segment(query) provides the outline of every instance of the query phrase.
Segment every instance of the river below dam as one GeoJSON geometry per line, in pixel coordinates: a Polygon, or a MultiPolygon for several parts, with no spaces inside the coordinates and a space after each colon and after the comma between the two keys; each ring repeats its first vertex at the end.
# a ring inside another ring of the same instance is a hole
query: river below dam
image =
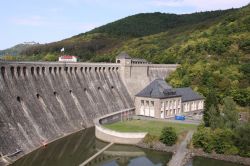
{"type": "MultiPolygon", "coordinates": [[[[92,127],[70,135],[58,140],[51,143],[44,147],[40,148],[25,156],[16,161],[12,166],[78,166],[101,149],[108,144],[95,138],[95,131],[93,127],[92,127]]],[[[87,165],[104,166],[157,166],[166,165],[171,158],[172,154],[170,153],[154,151],[149,150],[127,145],[113,145],[105,151],[100,155],[93,160],[87,165]]],[[[210,159],[203,158],[199,157],[195,157],[187,166],[240,166],[238,164],[210,159]]]]}

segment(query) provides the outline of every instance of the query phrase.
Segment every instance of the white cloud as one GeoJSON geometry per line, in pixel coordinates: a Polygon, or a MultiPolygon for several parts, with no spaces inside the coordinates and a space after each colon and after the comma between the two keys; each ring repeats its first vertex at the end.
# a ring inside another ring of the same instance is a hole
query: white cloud
{"type": "Polygon", "coordinates": [[[151,0],[151,4],[155,6],[162,7],[192,7],[199,11],[211,10],[224,9],[241,7],[248,4],[249,2],[249,0],[151,0]]]}

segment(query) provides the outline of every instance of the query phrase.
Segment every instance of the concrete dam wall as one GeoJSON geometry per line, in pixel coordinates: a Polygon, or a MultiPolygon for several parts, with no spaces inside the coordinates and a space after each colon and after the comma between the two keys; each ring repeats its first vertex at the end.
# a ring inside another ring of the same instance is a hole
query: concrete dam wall
{"type": "Polygon", "coordinates": [[[6,155],[11,154],[18,149],[23,151],[22,155],[27,153],[43,145],[43,144],[54,140],[76,131],[93,126],[93,119],[97,118],[110,113],[124,109],[134,107],[133,95],[140,91],[151,81],[156,78],[163,78],[176,69],[177,65],[165,65],[141,64],[125,66],[121,64],[111,63],[70,63],[56,62],[52,63],[44,62],[4,62],[0,61],[0,154],[6,155]]]}
{"type": "Polygon", "coordinates": [[[144,88],[152,81],[158,78],[160,78],[164,79],[169,76],[171,72],[175,71],[178,66],[177,64],[123,64],[125,65],[121,65],[121,69],[120,74],[122,79],[130,94],[132,98],[144,88]]]}
{"type": "Polygon", "coordinates": [[[115,64],[99,64],[77,63],[68,64],[60,63],[0,63],[0,133],[0,152],[5,155],[15,152],[17,148],[27,153],[40,146],[44,143],[58,138],[75,131],[93,126],[93,119],[112,112],[127,108],[133,107],[133,102],[126,88],[120,78],[119,71],[119,66],[115,64]]]}

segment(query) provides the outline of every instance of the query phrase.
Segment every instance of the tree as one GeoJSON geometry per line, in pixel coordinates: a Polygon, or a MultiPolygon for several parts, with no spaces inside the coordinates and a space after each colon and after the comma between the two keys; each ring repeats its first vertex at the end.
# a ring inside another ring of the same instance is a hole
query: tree
{"type": "Polygon", "coordinates": [[[209,127],[210,125],[210,117],[209,110],[212,105],[214,106],[217,111],[218,109],[218,101],[214,90],[210,89],[210,91],[209,91],[205,101],[205,106],[203,118],[204,122],[206,127],[209,127]]]}
{"type": "Polygon", "coordinates": [[[160,140],[166,145],[170,146],[174,144],[175,144],[175,143],[177,139],[177,135],[175,129],[172,127],[166,127],[162,129],[162,134],[161,132],[160,140]]]}
{"type": "Polygon", "coordinates": [[[211,129],[207,127],[201,126],[199,126],[197,132],[194,133],[192,140],[192,142],[195,148],[202,148],[205,152],[209,153],[212,152],[213,148],[213,135],[211,129]]]}
{"type": "Polygon", "coordinates": [[[228,97],[227,97],[223,99],[223,105],[222,109],[224,125],[225,127],[233,129],[233,128],[237,127],[238,123],[239,116],[237,111],[236,109],[236,105],[232,98],[228,97]]]}
{"type": "Polygon", "coordinates": [[[250,90],[249,88],[247,89],[240,89],[232,90],[231,92],[232,98],[233,96],[234,101],[238,102],[236,103],[242,106],[245,106],[250,105],[250,90]]]}
{"type": "Polygon", "coordinates": [[[236,129],[235,127],[235,136],[234,140],[235,144],[239,149],[239,153],[241,156],[250,157],[250,138],[249,140],[250,136],[250,124],[249,122],[247,123],[239,125],[236,129]]]}
{"type": "Polygon", "coordinates": [[[57,60],[57,56],[55,54],[51,54],[50,53],[46,54],[46,55],[43,59],[43,60],[48,61],[56,61],[57,60]]]}
{"type": "Polygon", "coordinates": [[[216,153],[223,154],[237,154],[239,149],[234,146],[233,138],[234,134],[232,130],[230,129],[216,129],[213,134],[214,141],[213,142],[214,145],[213,146],[216,153]]]}
{"type": "Polygon", "coordinates": [[[219,111],[216,109],[214,105],[211,105],[210,109],[209,107],[209,111],[208,113],[210,118],[209,119],[209,123],[211,128],[213,129],[221,127],[221,125],[222,119],[221,119],[219,111]]]}

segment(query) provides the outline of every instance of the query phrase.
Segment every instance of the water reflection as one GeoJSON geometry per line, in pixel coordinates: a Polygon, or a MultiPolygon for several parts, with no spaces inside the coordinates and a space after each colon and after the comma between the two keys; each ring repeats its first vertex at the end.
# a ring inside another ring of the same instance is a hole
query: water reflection
{"type": "Polygon", "coordinates": [[[240,164],[229,162],[218,160],[212,159],[201,157],[194,157],[192,161],[190,161],[192,162],[186,165],[187,166],[245,166],[240,164]]]}
{"type": "Polygon", "coordinates": [[[94,128],[89,128],[61,139],[54,142],[50,144],[46,147],[41,148],[18,160],[13,164],[11,165],[16,166],[71,166],[78,165],[97,152],[96,147],[97,145],[100,149],[102,148],[107,144],[99,141],[97,143],[96,140],[94,136],[94,128]]]}
{"type": "MultiPolygon", "coordinates": [[[[12,166],[77,166],[83,162],[105,146],[107,143],[102,142],[96,139],[94,135],[94,128],[89,128],[61,139],[50,144],[46,147],[41,148],[20,159],[15,162],[12,166]]],[[[157,166],[164,165],[168,162],[171,157],[171,153],[166,153],[151,151],[133,146],[121,145],[114,145],[108,149],[88,164],[88,165],[111,166],[126,166],[128,165],[133,166],[137,165],[150,166],[157,166]]]]}
{"type": "Polygon", "coordinates": [[[101,163],[97,163],[94,165],[103,166],[159,166],[166,165],[171,158],[171,153],[160,152],[156,151],[151,151],[146,149],[142,149],[134,146],[122,145],[114,145],[102,154],[103,155],[113,156],[108,159],[100,162],[101,163]]]}

